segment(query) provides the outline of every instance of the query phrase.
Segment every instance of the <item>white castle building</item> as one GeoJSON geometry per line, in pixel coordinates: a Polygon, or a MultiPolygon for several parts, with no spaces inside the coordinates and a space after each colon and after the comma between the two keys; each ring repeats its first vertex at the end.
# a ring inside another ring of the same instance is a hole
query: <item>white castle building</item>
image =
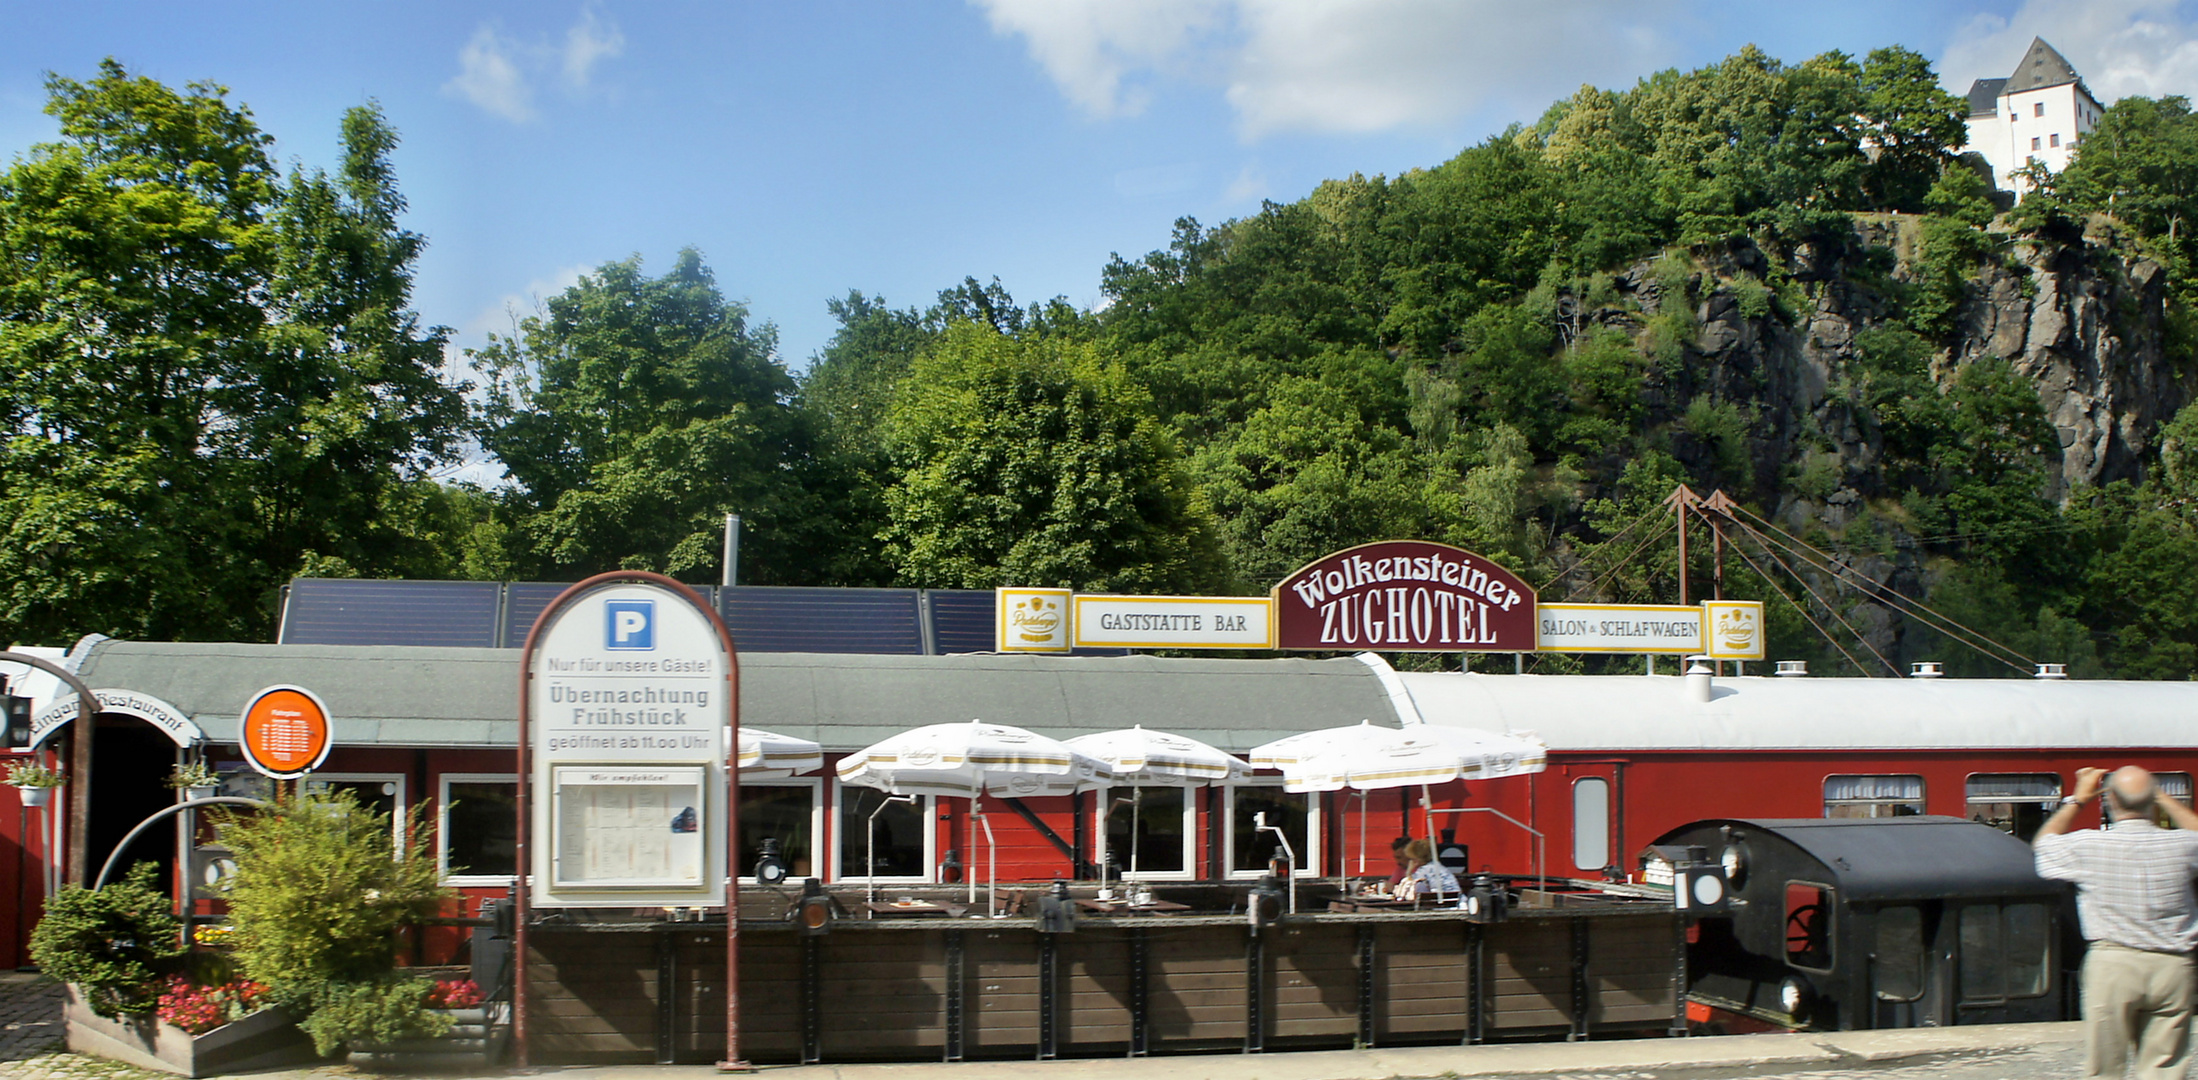
{"type": "Polygon", "coordinates": [[[2041,38],[2035,38],[2014,73],[2005,79],[1977,79],[1969,90],[1968,149],[1981,154],[1990,165],[1996,183],[2012,189],[2019,199],[2030,187],[2013,174],[2034,160],[2057,172],[2067,166],[2075,148],[2097,122],[2102,109],[2068,61],[2041,38]]]}

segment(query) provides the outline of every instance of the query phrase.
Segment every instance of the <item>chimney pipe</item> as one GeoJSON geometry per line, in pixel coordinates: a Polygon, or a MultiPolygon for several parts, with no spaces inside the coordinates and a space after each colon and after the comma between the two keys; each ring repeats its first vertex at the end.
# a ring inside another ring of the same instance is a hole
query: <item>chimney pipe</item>
{"type": "Polygon", "coordinates": [[[1700,703],[1706,703],[1713,699],[1713,672],[1707,656],[1689,656],[1687,660],[1687,666],[1684,678],[1686,694],[1689,700],[1700,703]]]}

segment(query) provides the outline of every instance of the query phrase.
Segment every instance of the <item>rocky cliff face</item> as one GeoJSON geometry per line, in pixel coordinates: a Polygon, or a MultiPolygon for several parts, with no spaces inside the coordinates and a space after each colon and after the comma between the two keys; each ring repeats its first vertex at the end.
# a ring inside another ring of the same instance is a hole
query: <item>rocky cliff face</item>
{"type": "MultiPolygon", "coordinates": [[[[2036,387],[2044,413],[2058,432],[2056,498],[2078,487],[2142,478],[2154,430],[2198,396],[2198,364],[2167,356],[2166,275],[2157,263],[2123,253],[2106,235],[2017,245],[2008,261],[1981,264],[1958,314],[1955,335],[1933,360],[1933,374],[1942,384],[1962,365],[1989,357],[2004,358],[2036,387]]],[[[1915,219],[1886,215],[1864,220],[1843,246],[1806,245],[1786,258],[1782,268],[1805,301],[1806,311],[1750,310],[1748,294],[1772,269],[1771,256],[1747,243],[1718,254],[1688,283],[1695,327],[1681,372],[1648,390],[1651,408],[1676,416],[1699,394],[1748,405],[1759,491],[1777,490],[1781,471],[1817,444],[1837,457],[1841,489],[1865,497],[1875,493],[1870,477],[1880,455],[1868,434],[1871,426],[1838,387],[1856,362],[1856,336],[1891,317],[1884,253],[1893,252],[1892,281],[1910,273],[1903,256],[1914,248],[1915,219]]],[[[1638,333],[1668,302],[1650,263],[1642,263],[1618,278],[1616,288],[1634,304],[1583,312],[1574,322],[1613,325],[1638,333]]],[[[1674,443],[1683,458],[1708,452],[1682,432],[1674,443]]]]}
{"type": "MultiPolygon", "coordinates": [[[[1899,495],[1885,487],[1876,419],[1847,391],[1858,368],[1857,337],[1893,318],[1892,292],[1911,277],[1919,223],[1914,218],[1884,214],[1860,220],[1847,240],[1773,255],[1746,243],[1701,258],[1683,297],[1668,296],[1674,278],[1644,262],[1613,283],[1627,302],[1578,313],[1575,331],[1596,322],[1641,334],[1674,300],[1691,305],[1692,330],[1681,365],[1650,380],[1646,404],[1656,414],[1677,420],[1698,397],[1737,404],[1747,434],[1753,498],[1772,503],[1773,518],[1793,532],[1819,527],[1838,535],[1875,497],[1899,495]]],[[[2198,368],[2190,357],[2169,355],[2166,274],[2158,264],[2130,253],[2101,225],[2091,235],[2017,244],[2000,260],[1980,264],[1929,369],[1942,388],[1965,364],[2000,357],[2030,381],[2058,438],[2049,497],[2064,500],[2083,487],[2143,478],[2157,428],[2198,396],[2198,368]]],[[[1932,574],[1913,545],[1895,545],[1887,555],[1853,555],[1850,565],[1872,581],[1912,597],[1927,594],[1932,574]]],[[[1889,608],[1863,602],[1850,612],[1864,636],[1888,656],[1898,657],[1906,622],[1889,608]]],[[[1720,449],[1676,422],[1670,442],[1676,455],[1699,472],[1715,471],[1720,449]]]]}

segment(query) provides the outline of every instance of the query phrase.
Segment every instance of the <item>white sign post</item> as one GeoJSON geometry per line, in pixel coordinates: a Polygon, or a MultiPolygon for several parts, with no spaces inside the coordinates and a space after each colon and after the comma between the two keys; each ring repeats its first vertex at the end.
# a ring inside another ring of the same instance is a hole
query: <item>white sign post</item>
{"type": "Polygon", "coordinates": [[[724,904],[727,878],[726,734],[733,708],[729,657],[714,621],[690,597],[653,583],[629,581],[602,585],[561,606],[536,632],[528,669],[531,758],[530,905],[537,907],[700,907],[724,904]]]}

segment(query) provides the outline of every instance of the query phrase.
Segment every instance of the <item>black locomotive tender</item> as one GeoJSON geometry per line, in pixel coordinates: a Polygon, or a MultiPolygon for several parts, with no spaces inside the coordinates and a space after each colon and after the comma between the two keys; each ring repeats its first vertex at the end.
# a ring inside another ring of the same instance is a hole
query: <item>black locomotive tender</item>
{"type": "Polygon", "coordinates": [[[1776,1027],[1842,1030],[2061,1020],[2073,1016],[2074,969],[2081,952],[2070,887],[2037,876],[2029,844],[1989,826],[1954,817],[1916,816],[1872,819],[1711,819],[1691,823],[1662,836],[1644,857],[1650,867],[1668,862],[1698,919],[1688,932],[1689,1011],[1699,1028],[1735,1030],[1776,1027]]]}

